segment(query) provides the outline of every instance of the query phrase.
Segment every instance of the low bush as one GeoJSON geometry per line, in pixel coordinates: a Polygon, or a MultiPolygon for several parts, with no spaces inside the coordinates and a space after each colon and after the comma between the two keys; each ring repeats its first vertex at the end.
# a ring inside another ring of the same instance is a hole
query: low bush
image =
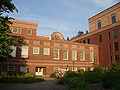
{"type": "Polygon", "coordinates": [[[0,80],[1,83],[28,83],[41,82],[45,80],[41,78],[25,77],[14,77],[10,76],[12,77],[9,76],[7,77],[1,77],[0,80]]]}
{"type": "Polygon", "coordinates": [[[120,80],[120,72],[107,72],[104,77],[103,86],[106,88],[114,88],[114,90],[119,90],[120,88],[120,84],[119,86],[120,80]]]}
{"type": "Polygon", "coordinates": [[[50,78],[56,78],[55,72],[54,74],[53,72],[50,76],[50,78]]]}
{"type": "Polygon", "coordinates": [[[3,83],[27,83],[40,82],[44,81],[44,79],[40,78],[35,78],[35,75],[32,73],[28,73],[14,72],[1,72],[0,75],[0,82],[3,83]]]}

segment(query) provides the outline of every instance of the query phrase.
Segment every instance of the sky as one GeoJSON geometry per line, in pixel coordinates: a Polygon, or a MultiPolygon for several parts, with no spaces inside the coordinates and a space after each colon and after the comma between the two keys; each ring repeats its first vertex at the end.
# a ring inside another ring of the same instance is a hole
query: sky
{"type": "Polygon", "coordinates": [[[20,20],[25,21],[38,23],[37,34],[39,36],[49,36],[54,32],[60,32],[65,38],[66,40],[66,37],[70,37],[70,38],[77,35],[78,31],[81,31],[86,32],[86,30],[89,30],[88,23],[88,19],[93,16],[97,14],[115,4],[119,2],[119,0],[13,0],[13,2],[17,8],[18,9],[18,13],[14,12],[14,13],[7,14],[12,17],[13,17],[17,20],[20,20]]]}

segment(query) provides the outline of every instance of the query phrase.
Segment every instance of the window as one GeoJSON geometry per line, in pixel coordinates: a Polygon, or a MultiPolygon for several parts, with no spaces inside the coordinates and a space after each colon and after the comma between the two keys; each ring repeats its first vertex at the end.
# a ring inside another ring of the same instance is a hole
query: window
{"type": "Polygon", "coordinates": [[[119,47],[118,42],[114,42],[114,49],[115,51],[119,51],[119,47]]]}
{"type": "Polygon", "coordinates": [[[77,60],[77,51],[73,50],[72,51],[72,60],[77,60]]]}
{"type": "Polygon", "coordinates": [[[115,13],[113,14],[111,14],[111,18],[112,24],[116,23],[116,17],[115,13]]]}
{"type": "Polygon", "coordinates": [[[112,52],[112,47],[110,42],[109,47],[109,51],[112,52]]]}
{"type": "Polygon", "coordinates": [[[32,30],[27,30],[27,35],[32,35],[32,30]]]}
{"type": "Polygon", "coordinates": [[[98,23],[98,29],[101,29],[101,20],[98,20],[97,25],[98,23]]]}
{"type": "Polygon", "coordinates": [[[15,66],[8,66],[7,69],[7,71],[15,71],[15,66]]]}
{"type": "Polygon", "coordinates": [[[120,56],[119,55],[115,55],[115,59],[117,63],[118,62],[120,61],[120,56]]]}
{"type": "Polygon", "coordinates": [[[110,63],[112,63],[112,56],[109,57],[110,63]]]}
{"type": "Polygon", "coordinates": [[[118,34],[117,30],[113,30],[113,34],[115,40],[116,39],[118,38],[118,34]]]}
{"type": "Polygon", "coordinates": [[[39,54],[39,47],[33,47],[33,54],[39,54]]]}
{"type": "Polygon", "coordinates": [[[68,60],[68,50],[63,50],[63,60],[68,60]]]}
{"type": "Polygon", "coordinates": [[[77,71],[77,67],[75,67],[73,68],[72,66],[72,71],[77,71]]]}
{"type": "Polygon", "coordinates": [[[54,49],[53,51],[54,55],[54,59],[59,59],[59,49],[54,49]]]}
{"type": "Polygon", "coordinates": [[[99,35],[98,39],[100,43],[101,41],[102,43],[102,35],[99,35]]]}
{"type": "Polygon", "coordinates": [[[24,58],[28,58],[28,46],[22,46],[21,57],[24,58]]]}
{"type": "Polygon", "coordinates": [[[85,67],[80,67],[80,71],[81,70],[85,71],[85,67]]]}
{"type": "Polygon", "coordinates": [[[50,48],[44,48],[44,55],[50,55],[50,48]]]}
{"type": "Polygon", "coordinates": [[[20,72],[27,73],[27,67],[25,66],[20,66],[20,72]]]}
{"type": "Polygon", "coordinates": [[[80,54],[80,61],[84,61],[85,59],[85,51],[81,51],[80,54]]]}
{"type": "Polygon", "coordinates": [[[13,56],[11,57],[16,57],[16,46],[12,46],[13,51],[12,51],[11,55],[13,56]]]}
{"type": "Polygon", "coordinates": [[[19,28],[10,28],[10,29],[12,33],[16,33],[21,34],[21,29],[19,28]]]}
{"type": "Polygon", "coordinates": [[[87,43],[90,44],[90,39],[87,39],[87,43]]]}
{"type": "Polygon", "coordinates": [[[85,39],[84,41],[83,39],[83,43],[86,43],[85,39]]]}
{"type": "Polygon", "coordinates": [[[111,40],[111,34],[112,33],[108,32],[108,40],[111,40]]]}
{"type": "Polygon", "coordinates": [[[94,63],[94,52],[90,52],[90,62],[93,63],[94,63]]]}

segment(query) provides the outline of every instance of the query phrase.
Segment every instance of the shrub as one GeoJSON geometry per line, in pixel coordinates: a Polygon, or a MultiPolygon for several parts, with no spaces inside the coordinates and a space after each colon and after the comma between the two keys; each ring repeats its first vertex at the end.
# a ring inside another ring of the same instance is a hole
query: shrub
{"type": "Polygon", "coordinates": [[[34,74],[29,72],[30,73],[27,73],[23,76],[28,77],[35,77],[35,75],[34,74]]]}
{"type": "Polygon", "coordinates": [[[120,72],[107,72],[104,77],[103,87],[104,86],[106,88],[117,88],[114,90],[118,90],[120,87],[119,85],[120,81],[120,72]]]}
{"type": "Polygon", "coordinates": [[[104,81],[103,80],[104,74],[96,72],[86,72],[84,75],[85,80],[90,84],[100,83],[104,81]]]}
{"type": "Polygon", "coordinates": [[[50,76],[50,78],[56,78],[55,72],[54,74],[53,72],[50,76]]]}
{"type": "Polygon", "coordinates": [[[110,67],[110,72],[120,72],[120,63],[114,62],[113,62],[110,67]]]}
{"type": "Polygon", "coordinates": [[[66,78],[77,77],[78,77],[78,74],[74,72],[67,72],[65,75],[66,78]]]}
{"type": "Polygon", "coordinates": [[[95,67],[93,71],[96,72],[101,73],[105,73],[105,69],[102,67],[99,66],[95,67]]]}

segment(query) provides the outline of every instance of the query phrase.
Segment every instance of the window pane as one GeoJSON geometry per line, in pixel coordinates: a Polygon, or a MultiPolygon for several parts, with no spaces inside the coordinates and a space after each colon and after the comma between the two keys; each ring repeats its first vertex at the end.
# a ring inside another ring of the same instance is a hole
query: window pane
{"type": "Polygon", "coordinates": [[[116,39],[118,38],[118,34],[117,30],[113,30],[113,34],[115,40],[116,39]]]}
{"type": "Polygon", "coordinates": [[[54,55],[54,59],[59,59],[59,49],[54,49],[53,51],[54,55]]]}
{"type": "Polygon", "coordinates": [[[21,57],[24,58],[28,58],[28,46],[22,46],[21,57]]]}
{"type": "Polygon", "coordinates": [[[99,35],[98,40],[99,38],[99,42],[102,42],[102,35],[99,35]]]}
{"type": "Polygon", "coordinates": [[[90,52],[90,62],[93,63],[94,61],[94,52],[90,52]]]}
{"type": "Polygon", "coordinates": [[[112,33],[108,32],[108,40],[111,40],[111,34],[112,33]]]}
{"type": "Polygon", "coordinates": [[[112,14],[111,17],[112,24],[114,24],[116,21],[116,15],[114,14],[112,14]]]}
{"type": "Polygon", "coordinates": [[[44,55],[50,55],[50,48],[44,48],[44,55]]]}
{"type": "Polygon", "coordinates": [[[29,35],[32,35],[32,30],[27,30],[27,34],[29,35]]]}
{"type": "Polygon", "coordinates": [[[101,20],[100,20],[96,23],[98,23],[98,29],[101,29],[101,20]]]}
{"type": "Polygon", "coordinates": [[[77,51],[73,50],[72,51],[72,60],[77,60],[77,51]]]}
{"type": "Polygon", "coordinates": [[[33,54],[39,54],[39,47],[33,47],[33,54]]]}
{"type": "Polygon", "coordinates": [[[119,47],[118,42],[114,42],[114,49],[115,51],[119,51],[119,47]]]}
{"type": "Polygon", "coordinates": [[[63,60],[68,60],[68,50],[63,50],[63,60]]]}
{"type": "Polygon", "coordinates": [[[81,51],[80,54],[80,61],[84,61],[85,59],[85,51],[81,51]]]}

